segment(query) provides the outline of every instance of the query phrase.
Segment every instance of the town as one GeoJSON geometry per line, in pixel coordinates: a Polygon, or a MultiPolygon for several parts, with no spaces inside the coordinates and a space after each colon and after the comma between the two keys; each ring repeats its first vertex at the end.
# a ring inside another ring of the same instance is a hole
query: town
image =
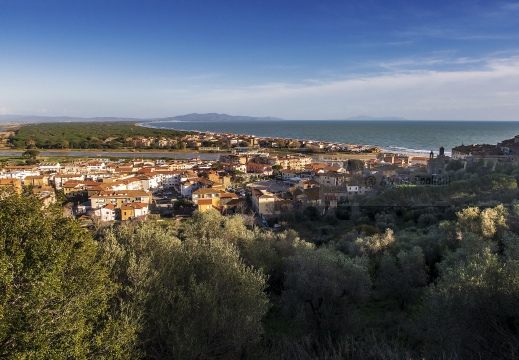
{"type": "MultiPolygon", "coordinates": [[[[23,188],[38,196],[47,205],[56,202],[59,196],[63,196],[62,203],[68,201],[68,211],[86,224],[95,221],[107,222],[154,218],[169,218],[182,219],[188,217],[196,210],[203,212],[212,209],[225,215],[239,213],[253,214],[260,225],[275,226],[278,215],[296,210],[304,211],[310,207],[322,214],[342,203],[368,195],[381,186],[447,184],[448,180],[443,178],[449,158],[441,147],[436,157],[432,151],[428,157],[385,153],[357,145],[350,145],[282,139],[259,138],[249,135],[217,134],[199,133],[186,136],[180,140],[189,147],[204,151],[219,151],[218,143],[227,143],[232,151],[220,154],[218,160],[203,160],[197,156],[183,160],[129,158],[116,160],[102,157],[83,160],[71,157],[68,163],[38,162],[22,165],[3,164],[0,175],[0,187],[13,187],[19,194],[23,188]],[[292,149],[313,149],[312,153],[278,153],[275,148],[288,145],[292,149]],[[347,154],[334,152],[346,149],[351,152],[347,154]]],[[[519,136],[495,145],[463,145],[452,149],[452,159],[465,164],[480,160],[518,164],[519,136]]],[[[126,141],[140,147],[169,146],[168,139],[137,137],[126,141]]],[[[37,152],[26,150],[33,158],[37,152]]],[[[104,143],[115,140],[109,137],[104,143]]]]}

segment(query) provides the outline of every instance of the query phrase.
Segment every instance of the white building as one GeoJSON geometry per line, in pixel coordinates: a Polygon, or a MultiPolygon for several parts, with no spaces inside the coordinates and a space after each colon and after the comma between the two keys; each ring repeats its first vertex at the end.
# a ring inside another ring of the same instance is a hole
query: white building
{"type": "Polygon", "coordinates": [[[115,221],[116,219],[116,212],[115,207],[113,204],[109,204],[105,206],[104,207],[98,208],[93,211],[95,215],[100,217],[102,221],[115,221]]]}
{"type": "Polygon", "coordinates": [[[59,163],[42,163],[38,165],[38,170],[42,172],[59,172],[61,169],[61,167],[59,163]]]}
{"type": "Polygon", "coordinates": [[[86,165],[89,172],[96,171],[104,171],[106,166],[106,165],[103,161],[91,160],[93,161],[88,161],[86,165]]]}

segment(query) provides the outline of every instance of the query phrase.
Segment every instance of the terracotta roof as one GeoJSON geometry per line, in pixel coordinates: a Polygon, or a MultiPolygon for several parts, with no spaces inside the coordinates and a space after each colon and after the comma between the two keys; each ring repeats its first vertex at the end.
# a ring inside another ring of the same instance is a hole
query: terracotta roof
{"type": "Polygon", "coordinates": [[[60,178],[65,179],[63,178],[68,178],[83,177],[83,175],[81,174],[57,174],[56,173],[55,178],[60,178]]]}
{"type": "Polygon", "coordinates": [[[50,186],[36,186],[38,187],[34,187],[32,190],[34,194],[44,192],[50,192],[54,193],[54,189],[50,186]]]}
{"type": "Polygon", "coordinates": [[[320,198],[319,193],[319,189],[306,189],[302,192],[311,200],[317,200],[320,198]]]}
{"type": "Polygon", "coordinates": [[[133,167],[119,167],[114,170],[117,172],[133,172],[133,167]]]}
{"type": "Polygon", "coordinates": [[[11,178],[0,178],[0,185],[12,185],[16,184],[21,186],[21,182],[19,179],[11,178]]]}
{"type": "Polygon", "coordinates": [[[74,184],[79,185],[77,184],[84,185],[99,185],[100,183],[96,181],[73,180],[69,180],[65,182],[64,186],[71,186],[69,185],[74,184]]]}
{"type": "Polygon", "coordinates": [[[155,170],[153,169],[155,168],[151,168],[147,167],[145,168],[140,169],[139,168],[138,173],[150,173],[155,170]]]}
{"type": "Polygon", "coordinates": [[[135,197],[142,196],[149,197],[150,193],[147,192],[142,190],[119,190],[117,191],[101,191],[99,194],[91,196],[91,198],[104,198],[117,197],[121,198],[130,197],[135,197]]]}
{"type": "Polygon", "coordinates": [[[200,188],[192,192],[192,194],[208,194],[219,193],[221,192],[212,188],[200,188]]]}
{"type": "Polygon", "coordinates": [[[263,192],[257,189],[253,189],[252,192],[252,194],[258,197],[262,196],[263,194],[263,192]]]}
{"type": "Polygon", "coordinates": [[[238,195],[234,193],[231,193],[225,192],[220,194],[220,198],[238,198],[238,195]]]}
{"type": "Polygon", "coordinates": [[[65,183],[63,186],[63,188],[82,188],[82,185],[81,184],[73,183],[74,184],[65,183]]]}
{"type": "Polygon", "coordinates": [[[116,208],[114,204],[109,204],[105,206],[105,208],[111,210],[115,210],[116,208]]]}
{"type": "Polygon", "coordinates": [[[120,179],[115,181],[111,184],[117,185],[122,184],[129,184],[133,182],[140,182],[140,180],[139,179],[135,177],[130,177],[132,178],[120,179]]]}
{"type": "Polygon", "coordinates": [[[247,163],[247,166],[256,167],[269,167],[271,166],[267,164],[255,163],[247,163]]]}
{"type": "Polygon", "coordinates": [[[212,205],[212,199],[208,199],[208,198],[206,199],[199,199],[198,201],[198,205],[212,205]]]}
{"type": "Polygon", "coordinates": [[[8,165],[7,170],[37,170],[37,167],[35,166],[25,165],[27,166],[9,166],[8,165]]]}
{"type": "Polygon", "coordinates": [[[243,198],[235,198],[237,199],[233,199],[229,201],[226,205],[227,206],[235,206],[245,202],[245,199],[243,198]]]}
{"type": "Polygon", "coordinates": [[[196,181],[205,185],[213,185],[214,183],[215,182],[204,178],[197,178],[196,181]]]}
{"type": "Polygon", "coordinates": [[[96,185],[88,185],[86,186],[87,190],[94,191],[105,191],[110,190],[111,187],[108,185],[103,184],[100,184],[96,185]]]}
{"type": "Polygon", "coordinates": [[[126,203],[121,205],[121,209],[141,209],[146,208],[150,205],[146,203],[126,203]]]}

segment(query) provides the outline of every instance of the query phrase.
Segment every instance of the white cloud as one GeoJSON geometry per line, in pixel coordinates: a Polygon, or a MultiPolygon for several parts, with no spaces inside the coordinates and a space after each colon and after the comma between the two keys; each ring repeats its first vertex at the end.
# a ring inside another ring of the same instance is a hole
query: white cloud
{"type": "Polygon", "coordinates": [[[516,11],[519,10],[519,2],[511,2],[507,3],[505,3],[499,8],[504,12],[516,11]]]}
{"type": "MultiPolygon", "coordinates": [[[[363,114],[378,116],[401,116],[411,119],[519,120],[519,57],[505,59],[487,60],[484,67],[476,70],[449,71],[416,70],[407,72],[401,71],[375,76],[323,83],[306,84],[272,83],[240,88],[209,90],[198,94],[196,98],[183,98],[183,105],[178,109],[196,109],[196,111],[214,111],[253,115],[273,115],[293,119],[320,119],[341,118],[363,114]]],[[[460,59],[460,63],[478,61],[467,59],[460,59]]]]}
{"type": "Polygon", "coordinates": [[[114,83],[107,89],[87,83],[84,88],[56,87],[48,91],[19,88],[15,91],[0,90],[0,96],[3,100],[0,110],[0,114],[33,114],[85,116],[122,116],[146,118],[171,116],[194,112],[218,112],[239,115],[262,116],[276,116],[288,119],[339,119],[362,114],[373,116],[399,116],[411,119],[519,120],[519,53],[511,51],[492,54],[493,58],[454,57],[452,53],[435,53],[428,57],[403,59],[383,64],[385,68],[376,63],[365,64],[369,68],[378,68],[379,74],[358,73],[367,70],[360,67],[349,73],[333,72],[323,72],[318,76],[302,77],[296,82],[257,83],[246,86],[237,86],[232,75],[222,76],[225,81],[185,83],[181,81],[158,80],[138,86],[127,86],[131,82],[114,83]]]}

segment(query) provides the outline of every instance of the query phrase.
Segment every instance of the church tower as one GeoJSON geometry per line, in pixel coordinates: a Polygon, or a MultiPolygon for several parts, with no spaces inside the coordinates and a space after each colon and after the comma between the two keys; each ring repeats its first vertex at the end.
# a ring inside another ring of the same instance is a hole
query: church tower
{"type": "Polygon", "coordinates": [[[427,171],[429,174],[433,174],[438,175],[443,174],[445,171],[445,156],[444,147],[440,147],[439,152],[439,154],[435,159],[432,150],[430,153],[429,160],[427,166],[427,171]]]}

